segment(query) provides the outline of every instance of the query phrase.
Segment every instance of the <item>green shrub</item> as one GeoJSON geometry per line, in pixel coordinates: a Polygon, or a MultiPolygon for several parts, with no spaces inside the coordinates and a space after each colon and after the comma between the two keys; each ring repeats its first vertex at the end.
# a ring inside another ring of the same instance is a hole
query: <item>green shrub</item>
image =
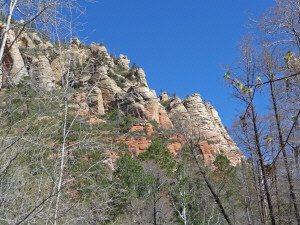
{"type": "Polygon", "coordinates": [[[116,84],[121,88],[125,88],[126,87],[125,84],[125,79],[123,78],[119,78],[121,79],[117,79],[116,84]]]}
{"type": "Polygon", "coordinates": [[[165,101],[160,101],[160,104],[164,106],[166,108],[168,108],[170,106],[171,100],[170,98],[169,100],[165,101]]]}
{"type": "Polygon", "coordinates": [[[207,140],[207,142],[210,146],[211,145],[215,144],[215,142],[210,140],[207,140]]]}
{"type": "Polygon", "coordinates": [[[230,165],[230,160],[225,156],[227,155],[222,154],[218,154],[213,164],[215,165],[218,171],[225,175],[229,175],[233,172],[234,168],[234,167],[230,165]]]}
{"type": "Polygon", "coordinates": [[[114,109],[109,115],[109,120],[114,121],[118,120],[119,118],[119,110],[118,109],[114,109]]]}
{"type": "Polygon", "coordinates": [[[36,39],[33,39],[33,43],[36,45],[38,45],[42,42],[36,39]]]}
{"type": "Polygon", "coordinates": [[[128,192],[126,193],[133,194],[134,192],[140,197],[141,197],[147,194],[147,188],[144,188],[148,186],[150,180],[150,176],[145,174],[144,170],[140,162],[136,158],[132,158],[131,153],[127,152],[119,158],[116,163],[118,167],[117,172],[116,170],[115,175],[120,179],[120,183],[123,188],[128,192]]]}
{"type": "Polygon", "coordinates": [[[138,158],[143,161],[150,159],[152,159],[159,163],[162,168],[165,168],[170,170],[174,168],[176,166],[176,162],[173,158],[173,156],[168,149],[164,143],[160,141],[154,141],[147,149],[147,151],[140,154],[138,158]]]}
{"type": "Polygon", "coordinates": [[[133,122],[134,122],[134,118],[129,114],[127,116],[123,117],[123,121],[120,124],[121,129],[123,133],[127,133],[129,131],[131,127],[133,122]]]}
{"type": "Polygon", "coordinates": [[[155,120],[150,121],[149,122],[154,128],[154,130],[159,130],[159,125],[157,121],[155,120]]]}
{"type": "Polygon", "coordinates": [[[115,81],[117,85],[121,88],[125,88],[125,80],[126,82],[125,78],[121,77],[118,77],[117,75],[110,71],[107,75],[115,81]]]}

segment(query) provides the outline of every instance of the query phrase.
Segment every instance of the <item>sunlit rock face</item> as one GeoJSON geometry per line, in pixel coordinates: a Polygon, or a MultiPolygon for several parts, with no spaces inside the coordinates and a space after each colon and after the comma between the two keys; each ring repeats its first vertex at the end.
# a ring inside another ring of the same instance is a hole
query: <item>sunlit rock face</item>
{"type": "Polygon", "coordinates": [[[208,164],[213,162],[217,154],[225,154],[230,161],[232,165],[237,165],[244,158],[243,154],[239,149],[231,138],[223,125],[219,116],[216,110],[208,103],[204,102],[201,98],[199,94],[194,94],[186,98],[188,99],[181,100],[177,97],[172,100],[169,106],[168,114],[171,119],[176,126],[185,131],[190,133],[194,136],[199,136],[200,140],[199,148],[203,158],[206,163],[208,164]]]}
{"type": "Polygon", "coordinates": [[[37,85],[41,87],[46,89],[48,91],[52,90],[55,86],[55,79],[54,74],[51,67],[49,62],[45,55],[41,55],[41,54],[34,58],[33,57],[32,62],[30,68],[30,74],[34,81],[36,81],[37,85]]]}
{"type": "MultiPolygon", "coordinates": [[[[24,33],[12,44],[15,37],[14,31],[10,31],[7,45],[12,47],[6,51],[6,57],[3,64],[3,70],[7,74],[5,79],[14,84],[19,84],[24,77],[29,77],[35,85],[50,91],[56,88],[61,88],[67,79],[69,85],[79,91],[72,98],[77,102],[81,114],[91,116],[93,124],[97,122],[95,115],[108,114],[117,109],[122,116],[130,114],[135,117],[139,117],[151,121],[156,121],[160,127],[167,129],[180,128],[189,132],[197,130],[200,140],[198,146],[201,156],[206,164],[212,164],[217,154],[225,154],[233,165],[237,165],[244,157],[224,127],[216,110],[208,103],[202,100],[199,94],[193,94],[182,100],[177,97],[171,98],[166,91],[157,97],[155,91],[149,88],[144,70],[136,65],[130,68],[130,61],[127,56],[121,54],[118,59],[110,55],[103,44],[92,43],[88,45],[82,44],[79,39],[74,38],[60,51],[48,41],[43,40],[35,33],[24,33]],[[30,53],[36,51],[34,55],[30,53]]],[[[184,144],[183,139],[168,146],[171,152],[176,153],[184,144]]],[[[1,74],[0,81],[4,79],[1,74]]],[[[0,30],[4,26],[0,24],[0,30]]]]}
{"type": "MultiPolygon", "coordinates": [[[[5,47],[3,59],[2,68],[1,68],[3,72],[1,78],[0,76],[1,81],[2,81],[0,85],[3,83],[9,85],[18,85],[24,77],[28,76],[28,73],[25,66],[24,61],[20,52],[18,43],[14,41],[16,37],[14,32],[15,31],[11,30],[8,33],[7,42],[5,47]],[[4,79],[6,80],[1,80],[4,79]]],[[[0,31],[4,30],[4,25],[0,24],[0,31]]]]}
{"type": "Polygon", "coordinates": [[[117,103],[119,108],[122,112],[131,114],[136,117],[145,118],[149,121],[155,121],[165,129],[169,129],[173,128],[173,124],[169,118],[165,109],[159,102],[158,97],[157,99],[156,94],[147,87],[141,86],[143,87],[130,87],[125,94],[121,94],[117,96],[117,103]]]}

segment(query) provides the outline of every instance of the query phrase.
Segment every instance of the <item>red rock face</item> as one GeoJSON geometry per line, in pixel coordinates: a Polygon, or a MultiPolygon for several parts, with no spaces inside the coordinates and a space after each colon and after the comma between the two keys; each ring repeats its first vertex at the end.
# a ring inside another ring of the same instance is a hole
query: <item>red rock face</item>
{"type": "Polygon", "coordinates": [[[92,116],[90,117],[89,118],[88,123],[91,124],[98,124],[105,123],[105,121],[96,117],[97,116],[92,116]]]}
{"type": "Polygon", "coordinates": [[[168,139],[171,140],[176,140],[173,142],[168,144],[167,147],[170,151],[172,153],[175,155],[177,155],[177,152],[182,149],[182,148],[185,143],[182,135],[181,134],[177,134],[177,135],[172,136],[168,139]]]}
{"type": "Polygon", "coordinates": [[[114,141],[118,142],[122,142],[125,143],[128,147],[129,151],[131,152],[133,157],[136,156],[137,156],[141,153],[146,151],[147,148],[151,145],[152,141],[147,139],[146,137],[142,137],[140,140],[136,140],[133,138],[128,138],[125,136],[123,136],[118,138],[114,141]]]}
{"type": "Polygon", "coordinates": [[[140,123],[138,124],[133,124],[131,130],[130,128],[129,132],[140,131],[145,131],[147,135],[151,136],[154,131],[154,130],[153,126],[149,123],[140,123]]]}
{"type": "Polygon", "coordinates": [[[177,151],[181,150],[183,146],[183,144],[179,142],[173,142],[175,143],[171,143],[167,145],[168,150],[169,149],[172,154],[176,155],[177,153],[177,151]]]}
{"type": "Polygon", "coordinates": [[[207,165],[212,165],[215,159],[215,157],[219,152],[217,146],[210,144],[209,145],[207,141],[203,141],[197,146],[199,147],[201,156],[206,166],[207,165]]]}
{"type": "MultiPolygon", "coordinates": [[[[199,143],[197,147],[199,148],[200,152],[199,158],[200,156],[206,165],[214,169],[213,163],[217,155],[221,152],[219,148],[220,144],[220,140],[214,137],[213,141],[203,141],[199,143]]],[[[136,157],[141,153],[145,152],[152,142],[145,136],[136,140],[133,136],[129,138],[124,135],[115,139],[110,139],[110,141],[118,142],[122,142],[127,145],[128,149],[131,153],[132,157],[136,157]]],[[[173,155],[177,155],[180,150],[182,149],[185,144],[184,138],[182,134],[177,134],[169,137],[170,143],[166,145],[169,150],[173,155]]],[[[133,124],[129,132],[141,131],[150,136],[155,132],[153,126],[145,121],[145,123],[139,123],[133,124]]],[[[107,166],[110,170],[114,171],[115,170],[114,166],[115,162],[119,157],[116,152],[108,150],[102,154],[108,157],[102,163],[107,166]]],[[[240,156],[234,151],[227,151],[223,153],[230,161],[232,165],[237,165],[240,161],[240,156]]]]}
{"type": "Polygon", "coordinates": [[[167,114],[167,113],[164,107],[159,104],[158,102],[155,102],[150,105],[146,107],[147,113],[145,113],[146,116],[148,121],[152,121],[153,120],[157,121],[160,126],[165,129],[169,129],[173,128],[173,125],[167,114]]]}
{"type": "Polygon", "coordinates": [[[186,133],[190,133],[191,136],[199,136],[203,140],[207,140],[200,143],[199,147],[205,164],[211,164],[214,160],[216,155],[222,153],[227,156],[231,163],[231,165],[235,166],[242,161],[241,160],[244,156],[229,135],[227,131],[223,125],[219,116],[216,110],[208,103],[202,100],[199,94],[194,94],[186,98],[188,99],[181,100],[178,98],[174,98],[170,103],[169,110],[168,112],[170,117],[175,125],[180,127],[185,130],[186,133]]]}

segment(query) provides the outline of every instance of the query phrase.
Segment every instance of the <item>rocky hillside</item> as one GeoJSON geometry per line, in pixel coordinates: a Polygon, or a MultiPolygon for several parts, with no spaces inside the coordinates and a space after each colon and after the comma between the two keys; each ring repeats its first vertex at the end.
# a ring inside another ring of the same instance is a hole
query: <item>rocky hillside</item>
{"type": "MultiPolygon", "coordinates": [[[[70,43],[64,46],[62,52],[58,51],[55,45],[46,40],[42,40],[35,32],[23,33],[14,44],[15,34],[11,29],[7,46],[13,45],[6,50],[6,55],[3,65],[3,69],[8,75],[0,79],[4,89],[6,85],[19,85],[25,81],[30,82],[37,87],[50,91],[61,88],[67,75],[69,84],[77,92],[69,97],[76,101],[77,107],[82,115],[88,115],[92,119],[99,115],[108,114],[116,110],[123,115],[131,115],[138,118],[143,118],[147,121],[156,121],[161,128],[168,129],[181,128],[186,125],[191,129],[197,129],[201,137],[199,148],[206,164],[211,164],[218,153],[224,153],[233,165],[237,165],[244,157],[224,127],[216,110],[208,103],[202,100],[199,94],[190,95],[186,99],[172,98],[166,93],[157,96],[156,91],[149,88],[144,70],[134,65],[130,68],[130,60],[124,55],[120,55],[119,58],[109,55],[104,45],[93,43],[88,46],[83,44],[77,39],[72,39],[70,43]]],[[[176,147],[170,147],[174,153],[182,147],[185,142],[183,136],[177,135],[178,143],[176,147]]],[[[131,149],[139,150],[140,146],[133,144],[134,140],[127,142],[131,149]]],[[[139,129],[145,125],[137,124],[131,129],[139,129]]]]}

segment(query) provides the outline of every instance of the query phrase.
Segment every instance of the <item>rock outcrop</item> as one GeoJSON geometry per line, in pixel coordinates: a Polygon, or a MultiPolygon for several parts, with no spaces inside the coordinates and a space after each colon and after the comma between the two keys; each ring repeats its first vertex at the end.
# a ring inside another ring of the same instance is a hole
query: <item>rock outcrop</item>
{"type": "MultiPolygon", "coordinates": [[[[4,83],[4,85],[15,85],[19,84],[23,77],[28,76],[28,73],[25,66],[24,61],[20,52],[18,43],[14,41],[16,37],[14,32],[15,31],[11,30],[8,32],[7,43],[4,52],[3,62],[2,67],[3,73],[0,79],[1,80],[0,85],[4,83]]],[[[0,30],[4,29],[3,25],[0,25],[0,30]]]]}
{"type": "Polygon", "coordinates": [[[159,103],[158,99],[154,93],[147,87],[132,87],[127,90],[126,94],[119,94],[117,97],[117,104],[119,109],[126,114],[131,114],[136,117],[145,118],[149,121],[155,121],[159,124],[165,129],[169,129],[173,127],[171,120],[170,120],[164,107],[159,103]]]}
{"type": "Polygon", "coordinates": [[[165,101],[163,102],[170,100],[170,95],[169,97],[168,92],[164,92],[159,96],[160,100],[161,101],[165,101]]]}
{"type": "Polygon", "coordinates": [[[185,129],[186,132],[191,132],[192,130],[194,134],[199,135],[201,141],[199,145],[201,152],[203,158],[206,163],[212,163],[214,160],[216,155],[222,153],[226,155],[230,160],[232,165],[237,165],[244,157],[242,152],[238,148],[235,143],[231,138],[225,128],[222,124],[221,120],[216,110],[208,103],[204,102],[201,98],[199,94],[194,94],[186,98],[188,99],[181,100],[177,97],[172,100],[169,106],[169,117],[172,119],[173,123],[180,127],[180,129],[185,129]]]}
{"type": "Polygon", "coordinates": [[[118,65],[119,65],[126,70],[128,70],[131,68],[129,67],[130,61],[127,57],[127,56],[120,54],[118,61],[118,65]]]}
{"type": "Polygon", "coordinates": [[[29,73],[30,71],[30,75],[34,81],[35,81],[37,86],[41,87],[49,91],[52,90],[55,86],[55,79],[54,74],[51,68],[49,61],[46,57],[45,55],[40,54],[35,58],[33,58],[31,63],[29,73]]]}
{"type": "MultiPolygon", "coordinates": [[[[108,53],[106,47],[102,44],[93,43],[89,46],[83,44],[76,38],[71,39],[69,45],[65,45],[60,56],[60,51],[56,50],[50,42],[42,39],[34,32],[22,34],[17,41],[12,44],[15,37],[14,31],[10,30],[9,34],[5,59],[3,65],[4,76],[0,81],[5,78],[5,83],[19,84],[24,77],[30,77],[34,84],[49,91],[55,88],[61,88],[67,78],[70,86],[79,91],[71,97],[78,104],[73,106],[80,115],[91,116],[90,124],[95,124],[105,122],[94,116],[98,114],[107,114],[117,109],[121,114],[126,115],[130,114],[135,117],[143,118],[149,121],[156,121],[161,128],[172,129],[174,125],[183,127],[189,131],[195,129],[199,130],[201,141],[199,145],[202,157],[206,164],[212,164],[217,154],[222,153],[228,157],[232,165],[237,165],[244,156],[226,131],[216,110],[208,103],[202,100],[199,94],[194,94],[182,100],[177,97],[171,98],[166,91],[157,97],[155,91],[149,88],[144,70],[134,65],[130,69],[130,61],[126,56],[121,54],[118,59],[108,53]]],[[[136,149],[137,153],[144,151],[152,142],[146,139],[137,140],[126,139],[129,148],[136,149]]],[[[185,143],[181,140],[176,140],[167,146],[175,154],[185,143]]],[[[134,129],[144,129],[144,126],[136,125],[134,129]]],[[[4,29],[1,24],[0,29],[4,29]]]]}

